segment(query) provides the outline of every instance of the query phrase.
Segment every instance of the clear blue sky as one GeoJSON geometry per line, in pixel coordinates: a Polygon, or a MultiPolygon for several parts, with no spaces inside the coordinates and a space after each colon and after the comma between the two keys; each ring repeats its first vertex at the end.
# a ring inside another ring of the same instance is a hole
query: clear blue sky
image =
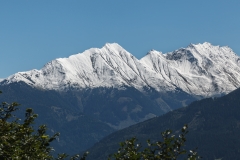
{"type": "Polygon", "coordinates": [[[67,57],[93,47],[101,47],[107,42],[116,42],[131,53],[138,58],[143,57],[149,50],[153,49],[164,52],[172,51],[181,47],[185,47],[191,43],[202,43],[206,41],[216,45],[227,45],[240,55],[240,0],[197,0],[199,1],[187,0],[120,0],[116,1],[110,0],[73,0],[69,1],[65,0],[36,0],[32,1],[28,0],[15,1],[11,0],[0,0],[0,78],[4,78],[16,72],[42,68],[44,64],[54,59],[62,57],[67,57]]]}

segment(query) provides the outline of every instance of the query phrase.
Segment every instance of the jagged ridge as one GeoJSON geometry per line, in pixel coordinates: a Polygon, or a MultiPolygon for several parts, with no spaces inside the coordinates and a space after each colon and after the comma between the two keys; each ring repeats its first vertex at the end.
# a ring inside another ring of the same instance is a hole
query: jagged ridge
{"type": "Polygon", "coordinates": [[[211,96],[221,94],[226,94],[240,86],[240,58],[228,47],[214,46],[206,42],[202,44],[190,44],[187,48],[183,48],[164,54],[154,50],[150,51],[146,56],[139,60],[132,55],[116,43],[107,43],[102,49],[92,48],[81,53],[69,57],[56,59],[48,63],[41,70],[33,70],[25,72],[19,72],[3,80],[2,83],[7,84],[14,82],[22,81],[32,86],[44,89],[52,90],[67,90],[72,88],[76,89],[106,87],[122,88],[124,86],[131,86],[141,91],[145,88],[153,88],[160,92],[173,91],[177,88],[181,88],[185,92],[195,95],[206,96],[211,96]]]}

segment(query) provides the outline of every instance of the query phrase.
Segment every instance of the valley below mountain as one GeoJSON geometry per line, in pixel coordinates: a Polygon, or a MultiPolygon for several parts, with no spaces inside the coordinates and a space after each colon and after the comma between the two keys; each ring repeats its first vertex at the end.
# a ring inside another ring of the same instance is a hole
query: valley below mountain
{"type": "Polygon", "coordinates": [[[146,147],[148,138],[153,142],[161,140],[161,133],[167,129],[171,129],[176,136],[185,124],[188,124],[189,132],[186,138],[186,149],[192,149],[197,148],[198,154],[203,157],[204,160],[223,159],[240,159],[240,109],[240,89],[237,89],[229,94],[219,98],[208,98],[191,103],[188,107],[184,107],[167,113],[167,114],[157,117],[151,119],[137,124],[113,133],[103,139],[88,150],[91,154],[89,154],[89,160],[101,160],[106,159],[109,155],[117,152],[118,148],[120,148],[119,143],[131,138],[136,137],[141,145],[146,147]]]}

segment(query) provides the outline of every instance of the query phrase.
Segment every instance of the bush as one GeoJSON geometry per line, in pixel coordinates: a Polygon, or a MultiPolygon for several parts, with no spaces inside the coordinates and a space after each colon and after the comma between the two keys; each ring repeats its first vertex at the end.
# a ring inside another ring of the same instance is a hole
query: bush
{"type": "Polygon", "coordinates": [[[177,160],[175,159],[180,158],[182,159],[187,153],[187,160],[196,160],[201,158],[197,153],[195,150],[190,150],[188,153],[187,150],[183,148],[186,141],[185,137],[188,132],[187,130],[188,126],[186,124],[181,130],[181,135],[180,133],[178,137],[174,135],[173,135],[171,130],[167,130],[161,133],[161,134],[163,141],[159,141],[152,143],[149,139],[147,142],[148,147],[147,147],[143,149],[142,148],[141,144],[136,144],[137,139],[135,138],[130,139],[120,143],[120,147],[116,153],[109,157],[109,160],[113,159],[120,160],[177,160]]]}

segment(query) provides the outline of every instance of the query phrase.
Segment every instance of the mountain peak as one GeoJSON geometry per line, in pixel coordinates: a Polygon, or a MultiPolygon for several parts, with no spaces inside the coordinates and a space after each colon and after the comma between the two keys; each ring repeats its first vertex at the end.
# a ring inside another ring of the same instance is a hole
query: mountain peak
{"type": "Polygon", "coordinates": [[[212,45],[210,42],[205,42],[201,45],[209,46],[213,46],[212,45]]]}
{"type": "Polygon", "coordinates": [[[149,56],[158,56],[156,57],[160,56],[163,56],[163,53],[161,51],[157,51],[157,50],[152,49],[142,58],[140,59],[143,59],[149,56]]]}
{"type": "Polygon", "coordinates": [[[203,42],[205,43],[201,43],[195,44],[191,43],[186,47],[189,48],[202,47],[209,47],[214,46],[212,44],[208,42],[203,42]]]}
{"type": "Polygon", "coordinates": [[[110,50],[118,50],[116,51],[124,50],[118,43],[107,43],[102,47],[110,50]]]}
{"type": "Polygon", "coordinates": [[[201,48],[201,47],[204,48],[225,48],[232,49],[228,46],[224,46],[214,45],[209,42],[203,42],[205,43],[200,43],[196,44],[190,43],[187,48],[198,48],[196,47],[201,48]]]}

